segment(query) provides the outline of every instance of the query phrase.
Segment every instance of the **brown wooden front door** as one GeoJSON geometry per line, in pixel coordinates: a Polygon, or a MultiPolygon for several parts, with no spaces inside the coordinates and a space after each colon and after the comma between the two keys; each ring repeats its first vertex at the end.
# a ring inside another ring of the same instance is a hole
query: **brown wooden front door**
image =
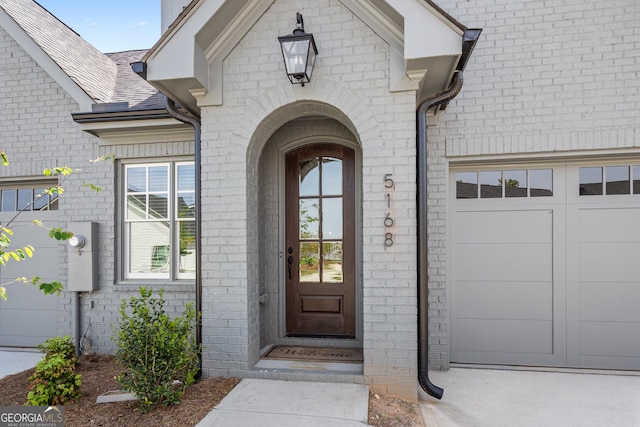
{"type": "Polygon", "coordinates": [[[356,287],[355,260],[355,155],[353,149],[333,144],[318,144],[293,150],[286,155],[286,252],[284,257],[286,280],[286,328],[288,336],[322,336],[355,337],[355,291],[356,287]]]}

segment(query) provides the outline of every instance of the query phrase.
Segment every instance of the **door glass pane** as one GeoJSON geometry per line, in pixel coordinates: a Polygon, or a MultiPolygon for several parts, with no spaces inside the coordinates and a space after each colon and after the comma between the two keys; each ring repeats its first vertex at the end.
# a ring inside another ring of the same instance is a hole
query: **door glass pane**
{"type": "Polygon", "coordinates": [[[603,174],[602,167],[581,167],[579,170],[579,193],[581,196],[598,195],[603,195],[603,174]]]}
{"type": "Polygon", "coordinates": [[[323,198],[322,215],[322,239],[342,239],[342,232],[343,228],[342,219],[343,219],[342,212],[342,198],[323,198]]]}
{"type": "Polygon", "coordinates": [[[299,192],[301,197],[310,196],[320,196],[319,187],[319,158],[312,158],[314,159],[305,160],[300,162],[299,177],[300,181],[299,188],[299,192]]]}
{"type": "Polygon", "coordinates": [[[327,283],[343,283],[343,259],[342,242],[323,242],[323,263],[322,282],[327,283]]]}
{"type": "Polygon", "coordinates": [[[606,194],[610,195],[617,194],[630,194],[630,173],[629,166],[608,166],[606,169],[606,194]]]}
{"type": "Polygon", "coordinates": [[[481,198],[502,198],[502,171],[485,171],[479,173],[480,186],[481,198]]]}
{"type": "Polygon", "coordinates": [[[342,161],[338,159],[328,158],[323,158],[322,169],[322,193],[324,196],[331,195],[342,195],[342,161]]]}
{"type": "Polygon", "coordinates": [[[299,281],[302,282],[307,282],[320,283],[320,260],[319,243],[315,242],[300,242],[299,281]]]}
{"type": "Polygon", "coordinates": [[[533,169],[529,171],[529,175],[530,197],[542,197],[553,196],[553,169],[533,169]]]}
{"type": "Polygon", "coordinates": [[[312,199],[301,199],[299,204],[300,206],[299,215],[300,239],[319,239],[319,199],[314,198],[312,199]]]}
{"type": "Polygon", "coordinates": [[[170,260],[169,249],[170,239],[168,222],[136,222],[128,224],[129,228],[129,273],[168,273],[170,260]]]}
{"type": "Polygon", "coordinates": [[[478,197],[478,179],[477,172],[456,172],[456,199],[469,199],[478,197]]]}
{"type": "Polygon", "coordinates": [[[633,194],[640,194],[640,165],[636,165],[634,166],[633,167],[633,194]]]}
{"type": "Polygon", "coordinates": [[[505,197],[527,197],[527,170],[513,170],[511,171],[504,171],[505,197]]]}

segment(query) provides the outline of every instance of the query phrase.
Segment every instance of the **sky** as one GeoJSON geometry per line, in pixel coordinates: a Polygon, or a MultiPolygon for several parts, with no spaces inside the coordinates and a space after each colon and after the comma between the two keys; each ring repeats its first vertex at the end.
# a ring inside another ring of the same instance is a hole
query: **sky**
{"type": "Polygon", "coordinates": [[[160,37],[161,28],[160,19],[160,6],[161,0],[35,0],[41,5],[99,50],[105,53],[139,49],[147,49],[153,46],[160,37]]]}

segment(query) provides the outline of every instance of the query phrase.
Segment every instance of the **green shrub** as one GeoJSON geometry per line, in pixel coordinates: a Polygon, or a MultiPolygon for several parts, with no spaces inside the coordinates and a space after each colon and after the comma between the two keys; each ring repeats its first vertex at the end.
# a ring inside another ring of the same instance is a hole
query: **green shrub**
{"type": "Polygon", "coordinates": [[[48,339],[42,344],[37,345],[41,352],[45,353],[45,355],[60,355],[67,359],[75,358],[75,352],[76,350],[74,345],[71,341],[70,335],[67,335],[63,337],[56,337],[48,339]]]}
{"type": "Polygon", "coordinates": [[[31,390],[27,396],[27,405],[38,406],[62,405],[73,401],[80,396],[79,388],[81,384],[81,376],[75,373],[77,361],[75,357],[75,348],[69,336],[47,339],[45,343],[38,346],[45,356],[36,366],[35,373],[29,378],[31,390]]]}
{"type": "Polygon", "coordinates": [[[195,311],[192,304],[187,304],[183,315],[173,319],[164,311],[165,300],[161,289],[158,298],[151,297],[152,292],[144,288],[140,288],[140,298],[131,297],[128,303],[125,298],[121,301],[119,328],[114,336],[117,345],[116,356],[117,362],[125,369],[125,373],[118,377],[118,381],[125,390],[135,394],[142,412],[146,412],[159,404],[170,405],[179,404],[186,387],[193,383],[198,369],[198,349],[195,342],[194,331],[195,311]],[[131,315],[126,311],[131,308],[131,315]]]}

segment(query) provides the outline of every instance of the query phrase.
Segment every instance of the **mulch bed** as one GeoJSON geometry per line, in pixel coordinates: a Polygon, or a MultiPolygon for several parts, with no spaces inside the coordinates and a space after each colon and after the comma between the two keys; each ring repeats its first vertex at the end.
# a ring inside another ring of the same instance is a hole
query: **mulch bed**
{"type": "MultiPolygon", "coordinates": [[[[195,425],[209,413],[238,383],[240,379],[222,377],[205,379],[188,387],[180,404],[168,407],[160,406],[145,414],[140,413],[134,401],[96,404],[96,398],[103,393],[120,388],[115,378],[123,371],[116,363],[114,356],[104,355],[85,355],[80,358],[77,373],[81,374],[81,397],[76,402],[64,405],[65,427],[112,426],[158,427],[191,426],[195,425]]],[[[403,401],[394,397],[371,394],[369,401],[369,424],[378,427],[411,427],[424,426],[418,405],[403,401]]],[[[0,406],[20,406],[25,404],[29,386],[28,377],[33,374],[34,368],[26,371],[0,379],[0,406]]]]}
{"type": "MultiPolygon", "coordinates": [[[[240,379],[234,378],[207,378],[187,388],[183,397],[181,404],[168,407],[161,406],[145,414],[140,413],[134,401],[97,404],[96,397],[108,391],[120,389],[115,377],[123,371],[115,362],[113,356],[103,355],[89,355],[80,357],[77,373],[81,374],[82,383],[81,388],[82,397],[75,403],[64,405],[65,427],[110,426],[162,427],[187,426],[196,424],[236,386],[240,379]]],[[[32,369],[0,379],[2,391],[0,398],[0,406],[25,405],[26,395],[29,390],[28,377],[35,371],[32,369]]]]}

